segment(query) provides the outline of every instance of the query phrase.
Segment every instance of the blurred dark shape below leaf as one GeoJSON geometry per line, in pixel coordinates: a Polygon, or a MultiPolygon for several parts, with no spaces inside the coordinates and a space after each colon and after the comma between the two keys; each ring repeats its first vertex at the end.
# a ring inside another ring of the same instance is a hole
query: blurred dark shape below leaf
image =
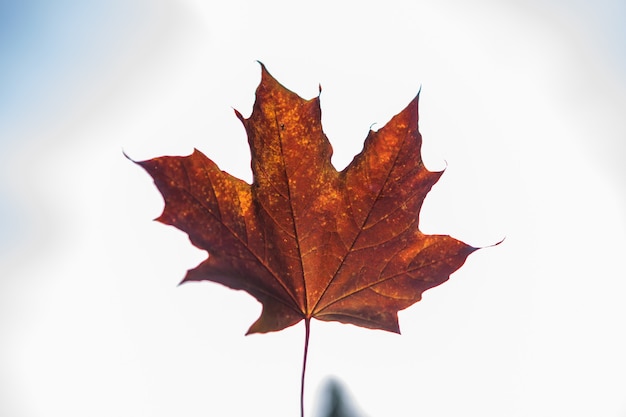
{"type": "Polygon", "coordinates": [[[340,382],[335,379],[330,379],[326,384],[323,391],[323,396],[322,400],[324,404],[321,408],[321,412],[318,417],[363,417],[354,411],[354,407],[348,396],[344,387],[340,382]]]}

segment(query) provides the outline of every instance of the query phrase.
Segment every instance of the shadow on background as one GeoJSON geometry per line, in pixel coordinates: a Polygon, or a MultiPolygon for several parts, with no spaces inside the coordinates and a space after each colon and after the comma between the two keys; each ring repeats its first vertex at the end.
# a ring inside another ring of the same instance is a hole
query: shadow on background
{"type": "Polygon", "coordinates": [[[354,404],[347,394],[347,391],[341,382],[335,379],[329,379],[322,389],[321,401],[322,405],[318,414],[318,417],[366,417],[356,411],[354,404]]]}

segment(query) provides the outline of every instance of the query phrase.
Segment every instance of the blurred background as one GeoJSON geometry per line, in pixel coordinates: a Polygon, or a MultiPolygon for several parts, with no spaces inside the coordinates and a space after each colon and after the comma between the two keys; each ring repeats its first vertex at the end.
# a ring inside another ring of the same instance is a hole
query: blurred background
{"type": "Polygon", "coordinates": [[[249,116],[260,76],[259,59],[284,86],[309,99],[321,92],[324,129],[334,147],[333,164],[341,169],[360,151],[369,128],[379,129],[420,91],[420,129],[424,135],[423,157],[430,170],[447,170],[427,198],[420,217],[422,232],[449,234],[477,247],[506,239],[501,245],[476,252],[446,284],[426,292],[423,301],[400,313],[401,336],[334,323],[312,322],[306,394],[307,416],[553,416],[626,416],[625,253],[626,5],[622,0],[328,1],[98,0],[0,1],[0,415],[16,417],[298,415],[299,383],[304,328],[300,324],[275,334],[243,336],[260,311],[260,305],[248,295],[208,283],[176,284],[207,255],[191,246],[183,232],[151,221],[160,214],[164,203],[147,174],[123,157],[123,151],[136,161],[163,155],[185,155],[198,148],[230,173],[250,182],[249,153],[244,131],[232,108],[249,116]]]}

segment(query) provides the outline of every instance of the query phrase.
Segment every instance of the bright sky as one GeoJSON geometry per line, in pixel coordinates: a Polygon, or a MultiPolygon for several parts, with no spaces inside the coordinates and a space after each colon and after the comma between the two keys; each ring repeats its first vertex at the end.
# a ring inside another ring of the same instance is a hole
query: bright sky
{"type": "Polygon", "coordinates": [[[330,375],[342,380],[362,416],[386,417],[479,415],[483,417],[626,416],[626,319],[624,254],[626,250],[626,174],[623,164],[626,148],[626,4],[620,0],[574,1],[315,1],[97,0],[91,1],[31,2],[0,2],[0,415],[40,417],[297,415],[304,326],[300,324],[279,333],[243,336],[261,310],[253,297],[206,282],[176,287],[186,271],[207,256],[190,245],[184,233],[152,221],[162,210],[162,199],[146,173],[123,157],[122,150],[135,159],[189,154],[196,146],[231,174],[250,180],[249,155],[244,131],[232,108],[249,116],[260,74],[259,59],[280,82],[307,99],[316,96],[320,83],[324,129],[335,149],[334,164],[342,168],[359,152],[370,125],[376,130],[407,105],[420,88],[420,127],[424,137],[423,156],[429,168],[447,170],[427,199],[420,219],[423,232],[449,234],[477,247],[506,239],[503,244],[474,253],[450,281],[425,293],[423,301],[400,313],[401,336],[334,323],[313,322],[306,393],[308,416],[318,417],[321,390],[330,375]]]}

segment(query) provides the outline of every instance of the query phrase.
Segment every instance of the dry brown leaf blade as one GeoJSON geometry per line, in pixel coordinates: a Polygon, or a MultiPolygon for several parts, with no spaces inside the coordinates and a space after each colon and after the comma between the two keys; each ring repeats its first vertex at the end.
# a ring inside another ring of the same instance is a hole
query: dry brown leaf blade
{"type": "Polygon", "coordinates": [[[418,228],[419,211],[427,194],[442,174],[425,169],[420,153],[421,136],[418,130],[418,97],[377,132],[370,131],[362,151],[345,170],[338,172],[331,163],[332,148],[322,129],[319,97],[306,101],[281,85],[262,67],[262,77],[251,116],[247,118],[236,112],[247,132],[251,152],[253,183],[248,184],[220,170],[215,163],[198,151],[187,157],[164,157],[138,162],[153,178],[165,201],[165,208],[158,220],[186,232],[193,244],[209,253],[208,259],[189,272],[182,282],[208,280],[249,293],[263,304],[262,316],[249,328],[249,333],[277,331],[306,319],[332,320],[364,327],[399,332],[397,312],[420,300],[422,292],[446,281],[476,249],[449,236],[422,234],[418,228]]]}

